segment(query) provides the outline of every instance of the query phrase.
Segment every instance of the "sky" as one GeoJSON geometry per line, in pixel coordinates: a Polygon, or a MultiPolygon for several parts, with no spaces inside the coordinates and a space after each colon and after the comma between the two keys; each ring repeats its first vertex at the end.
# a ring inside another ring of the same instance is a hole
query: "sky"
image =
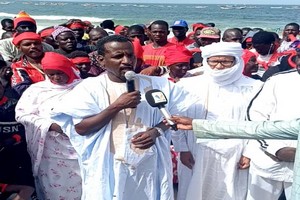
{"type": "Polygon", "coordinates": [[[175,3],[179,4],[184,2],[186,4],[190,3],[191,4],[241,4],[251,4],[251,5],[255,4],[259,4],[280,5],[299,5],[299,0],[283,0],[285,1],[279,0],[250,0],[252,1],[246,0],[183,0],[185,1],[179,0],[49,0],[52,1],[59,1],[84,2],[98,2],[119,3],[138,3],[142,4],[143,3],[161,3],[166,4],[171,3],[175,3]]]}

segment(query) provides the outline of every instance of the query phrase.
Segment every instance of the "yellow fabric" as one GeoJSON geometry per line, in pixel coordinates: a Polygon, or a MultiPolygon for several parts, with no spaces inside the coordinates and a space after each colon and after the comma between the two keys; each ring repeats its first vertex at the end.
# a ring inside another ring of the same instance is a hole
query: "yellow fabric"
{"type": "Polygon", "coordinates": [[[16,18],[25,17],[30,17],[25,11],[21,11],[17,14],[16,18]]]}
{"type": "Polygon", "coordinates": [[[85,35],[81,38],[84,40],[89,40],[89,35],[86,33],[83,34],[85,35]]]}

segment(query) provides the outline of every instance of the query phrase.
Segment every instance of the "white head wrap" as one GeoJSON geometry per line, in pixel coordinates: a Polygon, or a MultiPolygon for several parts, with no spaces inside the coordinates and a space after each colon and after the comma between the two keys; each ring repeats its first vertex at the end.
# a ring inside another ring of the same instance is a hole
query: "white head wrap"
{"type": "Polygon", "coordinates": [[[203,62],[204,69],[206,73],[212,77],[213,81],[220,85],[227,85],[232,83],[236,81],[242,76],[242,72],[244,67],[244,63],[242,58],[241,57],[243,53],[243,50],[240,43],[230,42],[220,42],[216,43],[213,43],[204,47],[201,48],[202,52],[203,62]],[[211,69],[207,62],[208,57],[209,58],[213,56],[234,56],[235,58],[235,64],[233,67],[220,70],[215,69],[211,69]]]}
{"type": "Polygon", "coordinates": [[[115,35],[115,31],[111,30],[107,28],[105,29],[104,29],[110,37],[110,35],[115,35]]]}

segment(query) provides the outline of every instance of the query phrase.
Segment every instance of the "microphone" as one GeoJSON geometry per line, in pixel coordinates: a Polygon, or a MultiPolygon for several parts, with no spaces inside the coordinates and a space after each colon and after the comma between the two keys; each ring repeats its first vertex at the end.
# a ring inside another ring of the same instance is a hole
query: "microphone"
{"type": "Polygon", "coordinates": [[[166,110],[165,106],[168,102],[166,97],[164,93],[161,91],[157,89],[153,89],[146,92],[145,97],[147,101],[151,107],[155,107],[159,108],[159,109],[164,117],[167,121],[170,126],[171,126],[172,130],[178,131],[177,126],[174,122],[170,120],[171,116],[171,115],[167,109],[166,110]]]}
{"type": "Polygon", "coordinates": [[[137,74],[133,71],[127,71],[125,74],[127,89],[128,92],[132,92],[135,91],[135,86],[134,79],[136,75],[137,74]]]}

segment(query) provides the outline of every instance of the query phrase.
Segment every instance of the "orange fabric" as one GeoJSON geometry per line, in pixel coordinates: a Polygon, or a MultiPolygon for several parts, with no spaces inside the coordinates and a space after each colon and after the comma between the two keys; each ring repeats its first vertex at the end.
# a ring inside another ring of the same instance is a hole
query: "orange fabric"
{"type": "Polygon", "coordinates": [[[69,77],[68,84],[73,82],[74,80],[79,78],[75,73],[74,71],[75,67],[73,62],[66,57],[58,53],[52,52],[45,52],[45,54],[41,62],[44,71],[45,70],[50,69],[54,70],[58,70],[63,72],[69,77]]]}
{"type": "Polygon", "coordinates": [[[186,49],[185,47],[179,46],[175,46],[171,48],[168,48],[168,51],[166,51],[165,56],[165,62],[166,66],[168,66],[172,65],[176,63],[186,62],[189,63],[192,56],[191,52],[186,49]]]}
{"type": "Polygon", "coordinates": [[[24,32],[20,34],[15,36],[14,37],[12,41],[12,43],[16,46],[17,46],[22,42],[20,41],[27,40],[36,40],[41,42],[42,40],[39,34],[37,34],[33,32],[24,32]]]}
{"type": "Polygon", "coordinates": [[[90,59],[87,57],[78,57],[70,59],[74,64],[89,63],[91,63],[90,59]]]}
{"type": "Polygon", "coordinates": [[[168,39],[168,42],[172,43],[178,46],[187,46],[193,43],[195,41],[193,40],[188,37],[187,37],[182,41],[178,41],[176,37],[171,37],[173,38],[168,39]]]}
{"type": "Polygon", "coordinates": [[[16,17],[15,17],[13,21],[15,22],[13,22],[14,24],[14,28],[16,29],[19,23],[23,21],[27,21],[32,23],[36,25],[36,21],[32,18],[24,11],[20,11],[16,17]]]}

